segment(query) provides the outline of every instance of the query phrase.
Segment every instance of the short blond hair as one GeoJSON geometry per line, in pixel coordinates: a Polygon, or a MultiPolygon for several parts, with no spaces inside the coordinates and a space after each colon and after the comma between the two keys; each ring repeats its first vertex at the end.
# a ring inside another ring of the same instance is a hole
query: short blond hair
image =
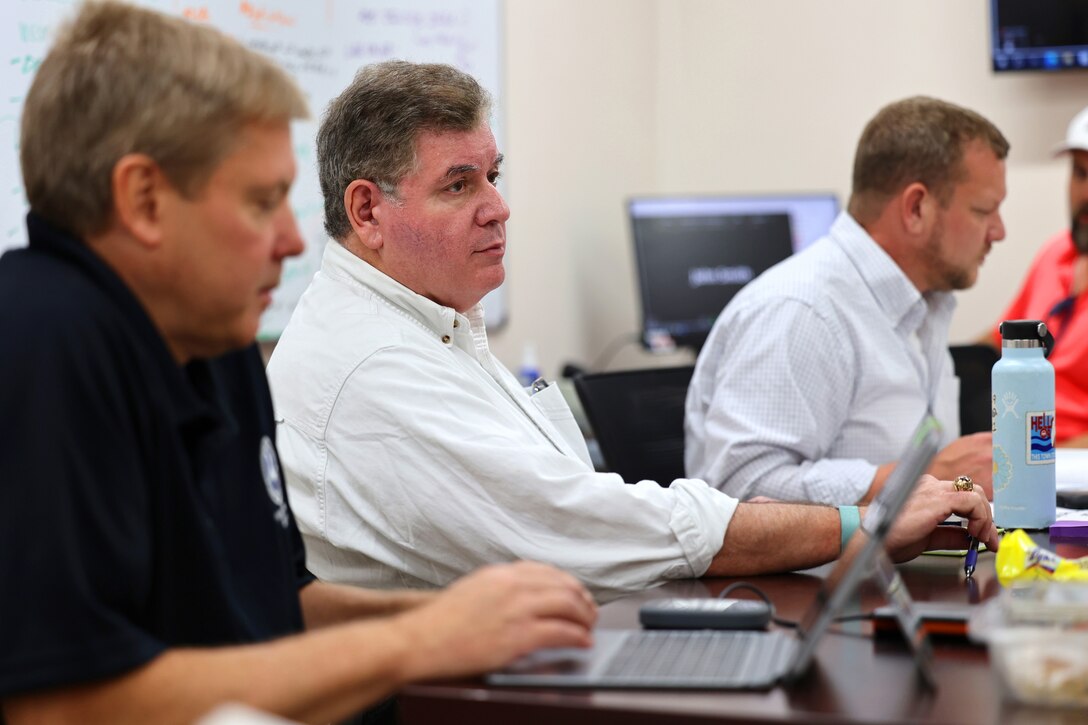
{"type": "Polygon", "coordinates": [[[26,98],[21,125],[20,158],[26,194],[33,212],[81,237],[107,228],[113,207],[111,176],[115,165],[125,154],[140,153],[150,156],[184,195],[195,195],[231,149],[243,127],[249,123],[284,121],[308,116],[304,96],[290,77],[274,63],[213,28],[122,3],[93,1],[84,4],[73,19],[63,26],[39,69],[26,98]]]}

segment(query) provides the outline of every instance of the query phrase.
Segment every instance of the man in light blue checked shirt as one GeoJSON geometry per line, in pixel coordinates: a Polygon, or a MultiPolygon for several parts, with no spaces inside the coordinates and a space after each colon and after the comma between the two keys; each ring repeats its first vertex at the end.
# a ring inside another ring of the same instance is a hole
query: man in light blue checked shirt
{"type": "Polygon", "coordinates": [[[784,500],[847,504],[870,501],[883,484],[917,422],[929,408],[944,427],[946,444],[929,471],[940,479],[968,475],[991,496],[991,442],[989,432],[959,437],[958,405],[959,387],[947,346],[947,333],[955,302],[951,292],[973,286],[985,256],[1005,232],[999,209],[1005,195],[1005,162],[1010,145],[994,125],[976,113],[937,99],[916,97],[889,104],[870,121],[858,142],[849,205],[833,224],[828,235],[803,252],[775,266],[739,292],[720,315],[697,362],[686,408],[686,467],[688,476],[702,478],[739,499],[763,496],[784,500]]]}

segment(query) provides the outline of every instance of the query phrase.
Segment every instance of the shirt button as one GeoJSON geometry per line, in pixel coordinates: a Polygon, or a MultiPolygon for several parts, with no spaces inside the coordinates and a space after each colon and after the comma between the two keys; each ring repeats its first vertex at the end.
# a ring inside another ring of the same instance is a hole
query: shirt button
{"type": "Polygon", "coordinates": [[[449,335],[443,335],[441,339],[444,344],[449,344],[451,339],[449,335]]]}
{"type": "Polygon", "coordinates": [[[453,322],[453,326],[455,329],[459,328],[459,320],[455,319],[453,322]]]}

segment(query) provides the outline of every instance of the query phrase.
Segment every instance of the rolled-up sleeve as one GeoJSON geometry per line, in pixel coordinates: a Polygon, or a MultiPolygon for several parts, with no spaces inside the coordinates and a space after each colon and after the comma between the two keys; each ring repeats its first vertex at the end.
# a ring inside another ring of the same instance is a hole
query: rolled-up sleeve
{"type": "Polygon", "coordinates": [[[448,355],[392,346],[370,355],[343,381],[323,427],[307,431],[286,421],[279,435],[289,482],[303,490],[308,502],[295,506],[304,532],[324,540],[333,554],[309,564],[320,577],[360,584],[373,584],[375,568],[407,574],[407,578],[385,577],[389,583],[443,585],[484,564],[522,559],[544,561],[571,572],[602,599],[672,579],[702,575],[720,549],[737,501],[698,480],[678,480],[668,489],[650,481],[629,485],[614,474],[594,472],[581,459],[561,453],[544,435],[532,435],[522,414],[501,397],[491,399],[468,386],[452,384],[448,355]]]}

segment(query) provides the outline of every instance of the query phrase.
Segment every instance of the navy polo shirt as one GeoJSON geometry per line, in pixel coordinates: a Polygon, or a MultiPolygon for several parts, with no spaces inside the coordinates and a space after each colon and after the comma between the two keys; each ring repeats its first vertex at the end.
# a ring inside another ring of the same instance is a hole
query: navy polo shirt
{"type": "Polygon", "coordinates": [[[288,505],[277,454],[271,401],[262,364],[256,347],[179,367],[136,297],[101,259],[80,241],[29,215],[30,245],[0,257],[0,656],[0,696],[113,676],[136,668],[170,647],[225,645],[265,640],[303,629],[298,592],[309,580],[300,538],[288,505]]]}

